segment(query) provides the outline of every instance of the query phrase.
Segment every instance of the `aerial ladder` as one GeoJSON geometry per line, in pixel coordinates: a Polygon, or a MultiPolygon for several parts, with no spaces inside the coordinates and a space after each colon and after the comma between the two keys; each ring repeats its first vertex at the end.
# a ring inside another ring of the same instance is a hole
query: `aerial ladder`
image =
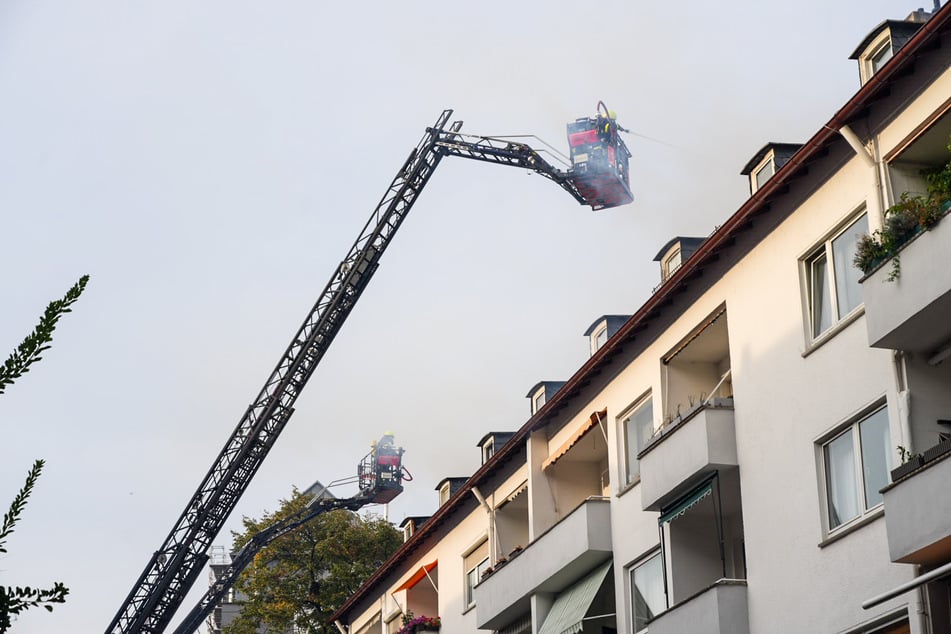
{"type": "Polygon", "coordinates": [[[107,634],[163,633],[207,561],[211,545],[294,411],[295,402],[375,272],[381,256],[444,156],[455,156],[531,170],[555,182],[580,203],[599,210],[632,202],[627,166],[630,153],[617,133],[620,129],[611,113],[599,103],[597,116],[579,119],[568,126],[572,165],[564,171],[554,166],[526,143],[498,137],[463,135],[461,121],[449,122],[453,110],[446,109],[409,154],[357,238],[337,268],[260,391],[246,411],[161,546],[155,551],[107,629],[107,634]]]}
{"type": "Polygon", "coordinates": [[[326,512],[341,509],[356,511],[369,504],[386,504],[403,491],[402,482],[406,473],[402,465],[403,449],[395,446],[392,434],[388,433],[372,445],[371,452],[358,464],[356,480],[359,487],[358,494],[348,498],[339,498],[324,496],[322,491],[313,497],[304,509],[270,525],[250,538],[232,557],[229,566],[216,575],[208,590],[175,630],[173,634],[192,634],[198,629],[234,585],[243,571],[251,562],[259,551],[278,539],[326,512]]]}

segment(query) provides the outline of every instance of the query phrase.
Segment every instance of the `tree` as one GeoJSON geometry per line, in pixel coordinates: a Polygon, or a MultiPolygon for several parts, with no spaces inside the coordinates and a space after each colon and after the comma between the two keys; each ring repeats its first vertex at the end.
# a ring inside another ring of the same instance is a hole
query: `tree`
{"type": "MultiPolygon", "coordinates": [[[[49,348],[56,325],[62,315],[71,312],[71,305],[78,300],[88,281],[88,275],[81,277],[77,283],[69,289],[64,297],[49,304],[36,327],[19,345],[0,368],[0,394],[4,393],[6,388],[29,371],[31,365],[41,360],[41,353],[49,348]]],[[[61,582],[55,582],[50,589],[33,588],[29,586],[0,586],[0,633],[6,632],[11,626],[11,618],[32,607],[41,606],[51,612],[55,603],[63,603],[70,590],[61,582]]],[[[6,553],[5,544],[20,517],[45,463],[38,458],[34,463],[28,474],[24,485],[16,495],[0,527],[0,553],[6,553]]]]}
{"type": "MultiPolygon", "coordinates": [[[[243,600],[241,614],[223,631],[227,634],[254,634],[261,627],[270,632],[294,631],[315,634],[336,634],[336,629],[329,621],[330,616],[401,544],[401,534],[383,519],[376,517],[365,518],[349,511],[337,510],[320,515],[295,531],[281,537],[259,552],[237,582],[236,589],[243,600]]],[[[303,509],[309,498],[294,488],[291,499],[282,501],[277,512],[266,513],[259,519],[243,518],[244,532],[234,534],[234,550],[239,549],[254,535],[270,525],[303,509]]]]}

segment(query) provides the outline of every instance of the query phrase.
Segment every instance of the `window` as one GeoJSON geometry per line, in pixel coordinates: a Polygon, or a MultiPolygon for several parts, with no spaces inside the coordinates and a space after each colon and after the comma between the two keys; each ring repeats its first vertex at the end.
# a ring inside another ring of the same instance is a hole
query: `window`
{"type": "Polygon", "coordinates": [[[533,415],[539,411],[546,402],[546,394],[545,389],[546,388],[542,387],[533,395],[532,400],[532,413],[533,415]]]}
{"type": "Polygon", "coordinates": [[[663,260],[662,271],[662,276],[665,281],[667,279],[679,269],[682,263],[682,250],[678,247],[663,260]]]}
{"type": "Polygon", "coordinates": [[[655,617],[666,609],[666,600],[665,595],[661,553],[657,552],[644,561],[634,566],[630,570],[631,601],[633,610],[634,628],[635,633],[647,631],[647,621],[655,617]]]}
{"type": "Polygon", "coordinates": [[[652,400],[649,394],[640,400],[630,411],[621,417],[622,421],[625,463],[625,483],[632,483],[639,475],[639,463],[637,456],[644,447],[649,438],[653,435],[653,415],[652,400]]]}
{"type": "Polygon", "coordinates": [[[893,50],[890,39],[886,39],[869,57],[868,62],[870,71],[869,76],[873,75],[878,72],[881,68],[893,55],[893,50]]]}
{"type": "Polygon", "coordinates": [[[439,488],[438,493],[438,498],[439,506],[441,506],[449,500],[450,496],[450,483],[446,482],[439,488]]]}
{"type": "Polygon", "coordinates": [[[803,260],[810,339],[816,339],[859,307],[862,302],[859,280],[862,274],[852,263],[859,237],[868,233],[868,217],[864,213],[843,229],[835,233],[803,260]]]}
{"type": "Polygon", "coordinates": [[[754,173],[753,182],[754,180],[755,187],[754,191],[760,189],[775,172],[775,163],[772,155],[770,155],[766,162],[757,169],[754,173]]]}
{"type": "Polygon", "coordinates": [[[483,456],[482,463],[485,464],[489,460],[490,460],[495,453],[494,439],[490,438],[483,446],[482,449],[483,456]]]}
{"type": "Polygon", "coordinates": [[[475,604],[474,600],[473,589],[479,582],[482,576],[489,565],[488,542],[484,541],[468,554],[464,558],[465,582],[465,607],[468,608],[475,604]]]}
{"type": "Polygon", "coordinates": [[[833,530],[865,514],[882,503],[882,495],[878,492],[889,482],[890,442],[887,411],[883,406],[854,422],[821,445],[822,463],[826,509],[828,516],[828,530],[833,530]]]}
{"type": "Polygon", "coordinates": [[[592,348],[591,353],[593,354],[603,346],[608,341],[608,334],[607,323],[606,323],[596,331],[592,337],[592,348]]]}

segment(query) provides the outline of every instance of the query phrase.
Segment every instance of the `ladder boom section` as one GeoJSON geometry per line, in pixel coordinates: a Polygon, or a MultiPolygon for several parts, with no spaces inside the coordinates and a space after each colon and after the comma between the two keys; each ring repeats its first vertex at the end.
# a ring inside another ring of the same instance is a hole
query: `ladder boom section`
{"type": "Polygon", "coordinates": [[[340,264],[254,402],[250,405],[163,544],[154,554],[107,630],[107,634],[163,632],[207,560],[207,551],[293,412],[294,403],[376,270],[381,256],[443,156],[435,146],[453,113],[447,109],[426,133],[399,171],[346,256],[340,264]]]}
{"type": "Polygon", "coordinates": [[[489,137],[477,137],[477,140],[469,140],[451,131],[442,131],[436,144],[437,151],[444,154],[531,170],[555,182],[571,195],[580,203],[584,205],[590,204],[577,188],[567,173],[558,169],[545,160],[536,150],[526,144],[489,137]]]}
{"type": "Polygon", "coordinates": [[[191,634],[195,632],[233,586],[240,575],[262,548],[322,514],[333,510],[344,509],[356,511],[372,501],[367,497],[358,496],[353,498],[340,499],[334,498],[316,500],[313,505],[268,527],[255,535],[237,552],[233,556],[230,565],[216,576],[208,590],[172,634],[191,634]]]}

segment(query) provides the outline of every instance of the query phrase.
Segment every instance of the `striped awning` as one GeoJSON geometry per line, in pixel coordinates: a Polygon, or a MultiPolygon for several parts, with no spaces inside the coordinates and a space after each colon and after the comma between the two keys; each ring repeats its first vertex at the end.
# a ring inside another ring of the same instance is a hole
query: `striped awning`
{"type": "Polygon", "coordinates": [[[612,565],[612,561],[608,560],[576,584],[558,595],[540,629],[538,634],[575,634],[583,630],[583,620],[612,565]]]}
{"type": "Polygon", "coordinates": [[[590,416],[575,433],[544,461],[541,468],[544,470],[555,464],[561,458],[579,441],[589,432],[602,421],[606,420],[607,414],[607,408],[594,412],[590,416]]]}

